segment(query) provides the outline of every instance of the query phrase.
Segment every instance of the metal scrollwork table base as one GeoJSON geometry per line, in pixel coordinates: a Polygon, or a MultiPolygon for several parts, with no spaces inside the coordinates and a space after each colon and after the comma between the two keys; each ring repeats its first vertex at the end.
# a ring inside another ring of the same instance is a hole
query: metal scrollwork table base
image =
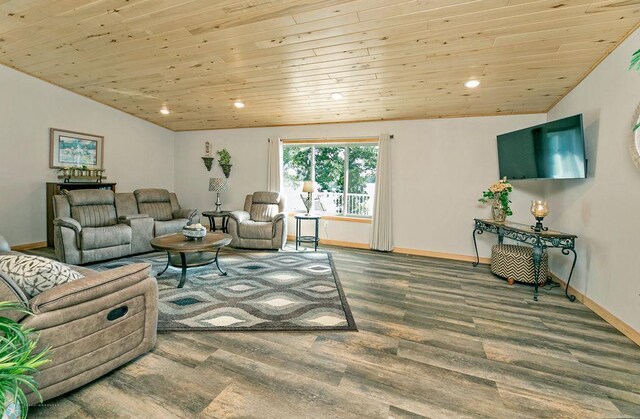
{"type": "Polygon", "coordinates": [[[538,301],[538,289],[540,280],[539,276],[540,272],[540,264],[544,250],[547,248],[559,248],[564,255],[573,254],[573,261],[565,289],[565,295],[571,302],[575,301],[576,296],[568,294],[568,289],[577,259],[577,254],[575,250],[575,240],[577,236],[552,230],[536,232],[529,225],[505,221],[501,222],[490,220],[474,219],[475,223],[473,234],[473,238],[476,255],[476,262],[473,262],[473,266],[479,265],[479,258],[476,237],[484,232],[489,232],[497,235],[499,244],[503,243],[504,238],[531,245],[533,249],[533,257],[535,284],[534,287],[534,301],[538,301]]]}

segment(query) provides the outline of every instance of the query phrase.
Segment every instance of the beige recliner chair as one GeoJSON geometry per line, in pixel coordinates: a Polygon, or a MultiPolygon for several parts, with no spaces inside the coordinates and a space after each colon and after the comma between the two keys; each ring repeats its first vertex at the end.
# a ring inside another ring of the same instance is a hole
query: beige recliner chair
{"type": "Polygon", "coordinates": [[[66,195],[54,195],[54,240],[56,255],[59,261],[76,265],[83,264],[126,256],[132,253],[131,245],[132,241],[132,226],[118,222],[115,204],[115,196],[112,190],[102,190],[89,189],[69,191],[66,195]]]}
{"type": "MultiPolygon", "coordinates": [[[[107,271],[97,272],[84,268],[72,267],[86,276],[75,281],[59,285],[30,298],[10,276],[0,272],[0,301],[18,301],[34,313],[31,317],[15,312],[2,312],[2,316],[8,316],[39,333],[38,350],[48,346],[52,348],[49,356],[50,362],[41,367],[35,377],[42,397],[45,401],[84,385],[147,352],[153,348],[156,340],[158,311],[157,307],[158,293],[156,279],[150,276],[150,266],[146,264],[132,264],[107,271]]],[[[10,248],[5,240],[0,235],[0,253],[10,252],[10,248]]],[[[39,402],[35,393],[26,393],[30,404],[39,402]]]]}
{"type": "Polygon", "coordinates": [[[287,239],[287,228],[286,201],[285,196],[272,192],[256,192],[245,197],[244,211],[234,211],[230,213],[227,228],[232,237],[231,246],[239,248],[262,249],[280,249],[285,246],[287,239]]]}

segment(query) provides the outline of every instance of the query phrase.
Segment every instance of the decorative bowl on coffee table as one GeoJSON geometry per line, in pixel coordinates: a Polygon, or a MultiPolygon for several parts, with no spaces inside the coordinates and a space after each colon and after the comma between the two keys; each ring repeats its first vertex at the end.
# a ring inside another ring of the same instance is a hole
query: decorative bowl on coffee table
{"type": "Polygon", "coordinates": [[[192,225],[188,225],[183,228],[182,233],[187,240],[193,240],[200,239],[206,236],[208,230],[201,224],[194,224],[192,225]]]}

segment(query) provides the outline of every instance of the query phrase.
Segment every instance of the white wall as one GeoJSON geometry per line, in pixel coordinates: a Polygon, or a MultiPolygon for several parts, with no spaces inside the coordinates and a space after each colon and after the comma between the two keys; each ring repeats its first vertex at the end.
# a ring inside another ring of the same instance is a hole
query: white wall
{"type": "Polygon", "coordinates": [[[174,184],[173,155],[173,132],[37,79],[0,65],[0,233],[13,245],[46,241],[45,181],[57,181],[55,170],[49,168],[49,131],[51,127],[105,136],[104,165],[109,182],[117,182],[117,191],[129,191],[143,187],[159,187],[173,189],[174,184]]]}
{"type": "MultiPolygon", "coordinates": [[[[327,138],[375,136],[385,132],[396,135],[392,146],[394,219],[394,235],[396,247],[466,255],[473,254],[472,235],[473,217],[489,218],[490,209],[477,204],[482,190],[498,179],[496,135],[546,121],[545,114],[532,115],[336,124],[225,130],[182,132],[176,133],[175,158],[176,190],[181,200],[202,209],[210,209],[215,199],[214,193],[208,192],[208,178],[223,175],[216,161],[211,172],[207,172],[201,160],[206,140],[212,143],[212,153],[221,148],[227,148],[231,154],[233,166],[229,182],[229,192],[222,194],[224,208],[241,209],[245,194],[266,189],[267,157],[267,138],[327,138]]],[[[321,221],[321,237],[333,240],[368,243],[370,224],[336,221],[321,221]]],[[[529,222],[531,217],[528,210],[531,198],[539,196],[538,184],[523,182],[513,194],[515,221],[529,222]]],[[[483,237],[481,241],[481,254],[489,256],[489,245],[495,238],[483,237]]]]}
{"type": "MultiPolygon", "coordinates": [[[[631,125],[635,111],[640,104],[640,74],[628,70],[631,55],[640,45],[640,29],[633,34],[606,59],[580,84],[548,113],[548,119],[552,120],[580,113],[584,116],[587,153],[589,157],[588,180],[552,181],[547,186],[547,196],[550,202],[549,224],[577,235],[578,262],[572,283],[577,289],[636,330],[640,330],[640,284],[637,261],[640,243],[640,170],[633,165],[628,151],[632,138],[631,125]]],[[[567,258],[559,257],[552,258],[552,270],[557,274],[568,272],[567,258]]]]}

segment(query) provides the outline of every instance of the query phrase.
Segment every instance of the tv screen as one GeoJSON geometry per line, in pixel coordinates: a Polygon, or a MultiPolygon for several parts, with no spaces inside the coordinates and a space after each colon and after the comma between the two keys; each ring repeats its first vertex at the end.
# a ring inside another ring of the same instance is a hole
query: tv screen
{"type": "Polygon", "coordinates": [[[505,177],[511,180],[520,179],[563,179],[586,178],[586,166],[582,114],[562,119],[497,136],[500,178],[505,177]]]}

